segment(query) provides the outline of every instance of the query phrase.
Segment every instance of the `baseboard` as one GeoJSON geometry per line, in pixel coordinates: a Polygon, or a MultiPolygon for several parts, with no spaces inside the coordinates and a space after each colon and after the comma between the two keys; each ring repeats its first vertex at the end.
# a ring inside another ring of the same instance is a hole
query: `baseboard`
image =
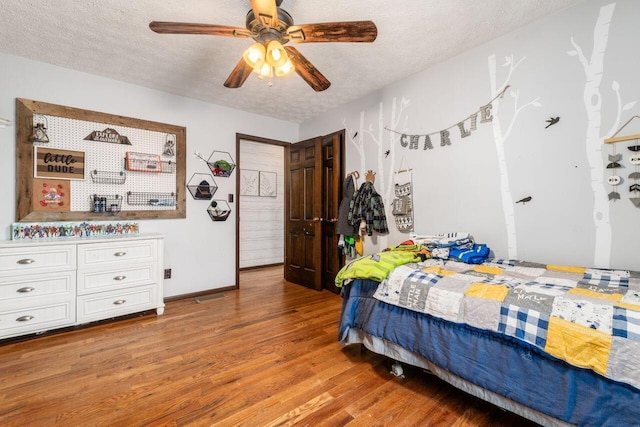
{"type": "Polygon", "coordinates": [[[275,263],[273,264],[268,264],[256,266],[246,267],[240,268],[239,271],[245,271],[259,269],[278,266],[282,266],[285,264],[283,263],[275,263]]]}
{"type": "Polygon", "coordinates": [[[210,290],[197,292],[193,293],[183,294],[163,298],[165,302],[169,302],[181,300],[186,299],[195,298],[218,293],[235,290],[238,288],[235,286],[230,286],[228,287],[218,288],[210,290]]]}

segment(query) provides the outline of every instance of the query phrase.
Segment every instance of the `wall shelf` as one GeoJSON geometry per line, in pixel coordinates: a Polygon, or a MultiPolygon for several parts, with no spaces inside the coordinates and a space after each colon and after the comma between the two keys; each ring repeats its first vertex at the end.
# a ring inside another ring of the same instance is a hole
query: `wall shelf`
{"type": "Polygon", "coordinates": [[[220,199],[212,200],[212,201],[207,209],[208,214],[213,221],[226,221],[230,214],[231,210],[228,204],[225,200],[220,199]]]}
{"type": "Polygon", "coordinates": [[[196,200],[211,200],[218,188],[218,187],[212,175],[204,173],[194,173],[187,183],[187,188],[192,196],[196,200]]]}
{"type": "Polygon", "coordinates": [[[208,157],[207,164],[213,175],[219,177],[229,177],[232,173],[236,166],[234,160],[228,152],[220,151],[215,151],[208,157]]]}

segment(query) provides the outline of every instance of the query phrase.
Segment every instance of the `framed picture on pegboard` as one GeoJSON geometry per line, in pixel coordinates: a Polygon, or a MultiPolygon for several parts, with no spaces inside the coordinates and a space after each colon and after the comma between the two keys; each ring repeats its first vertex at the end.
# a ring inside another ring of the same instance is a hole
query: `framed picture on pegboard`
{"type": "Polygon", "coordinates": [[[70,182],[67,180],[41,179],[34,179],[33,198],[33,207],[35,211],[47,211],[68,212],[70,209],[70,200],[71,196],[70,189],[70,182]]]}
{"type": "Polygon", "coordinates": [[[57,149],[46,146],[34,146],[34,178],[48,178],[74,180],[85,180],[85,153],[81,151],[77,151],[61,149],[57,149]]]}

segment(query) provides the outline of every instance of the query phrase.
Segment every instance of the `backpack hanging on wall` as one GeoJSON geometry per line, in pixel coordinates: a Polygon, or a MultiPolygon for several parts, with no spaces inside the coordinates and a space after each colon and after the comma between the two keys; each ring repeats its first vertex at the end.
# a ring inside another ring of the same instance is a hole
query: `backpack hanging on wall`
{"type": "MultiPolygon", "coordinates": [[[[402,232],[409,232],[413,231],[413,206],[412,171],[411,167],[399,170],[394,173],[395,187],[395,197],[392,203],[392,213],[394,216],[397,229],[402,232]]],[[[401,166],[406,160],[403,158],[401,166]]]]}

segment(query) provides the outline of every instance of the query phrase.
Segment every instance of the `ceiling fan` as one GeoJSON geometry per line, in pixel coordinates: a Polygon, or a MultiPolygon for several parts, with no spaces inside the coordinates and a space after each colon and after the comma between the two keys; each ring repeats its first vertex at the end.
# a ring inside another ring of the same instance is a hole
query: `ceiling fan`
{"type": "Polygon", "coordinates": [[[317,92],[326,90],[331,84],[324,75],[293,46],[283,46],[289,42],[298,43],[329,42],[373,42],[377,36],[377,28],[372,21],[352,21],[294,25],[291,15],[279,7],[283,0],[251,0],[251,9],[247,14],[245,28],[208,24],[153,21],[148,25],[152,31],[162,34],[194,34],[244,38],[252,38],[255,42],[244,54],[223,85],[229,88],[240,88],[251,73],[255,72],[262,77],[282,76],[294,71],[317,92]]]}

